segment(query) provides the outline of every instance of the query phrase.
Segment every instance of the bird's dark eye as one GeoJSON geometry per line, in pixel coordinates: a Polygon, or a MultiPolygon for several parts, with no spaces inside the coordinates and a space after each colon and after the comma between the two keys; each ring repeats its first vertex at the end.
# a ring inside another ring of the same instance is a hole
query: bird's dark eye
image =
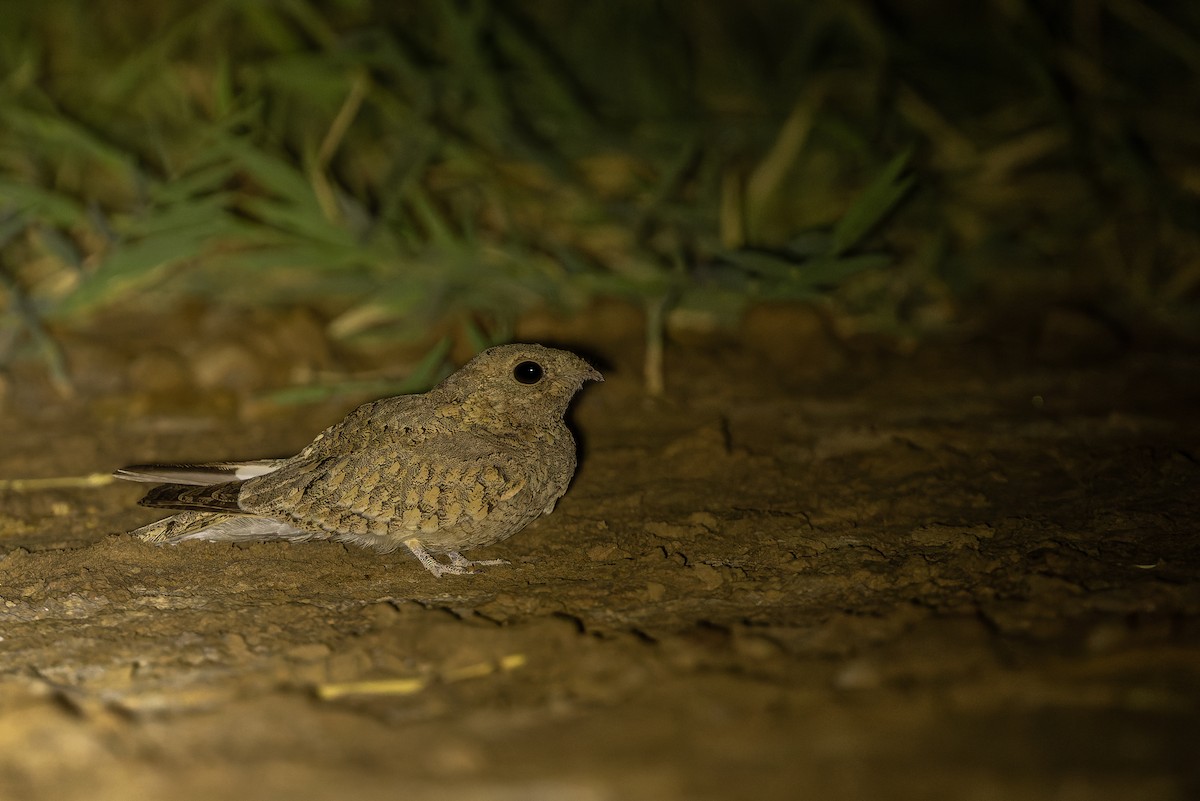
{"type": "Polygon", "coordinates": [[[544,371],[541,365],[533,361],[524,361],[516,365],[513,371],[514,378],[519,382],[526,385],[530,385],[535,384],[543,378],[544,371]]]}

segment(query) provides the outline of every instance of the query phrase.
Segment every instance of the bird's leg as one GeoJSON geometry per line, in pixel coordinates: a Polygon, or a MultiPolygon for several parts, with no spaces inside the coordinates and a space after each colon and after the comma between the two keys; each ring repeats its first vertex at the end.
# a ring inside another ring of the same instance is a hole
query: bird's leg
{"type": "Polygon", "coordinates": [[[501,559],[487,560],[469,560],[456,551],[448,551],[447,555],[450,561],[453,566],[463,568],[465,572],[470,572],[470,568],[476,566],[489,566],[511,564],[508,560],[501,559]]]}
{"type": "Polygon", "coordinates": [[[450,564],[444,564],[437,561],[424,547],[417,538],[412,538],[403,542],[425,568],[436,577],[440,577],[445,574],[453,574],[458,575],[470,573],[469,564],[465,565],[459,564],[452,559],[450,564]]]}
{"type": "Polygon", "coordinates": [[[446,557],[451,561],[449,565],[434,559],[432,554],[426,550],[419,539],[413,536],[412,540],[403,541],[426,569],[441,579],[447,572],[461,577],[463,573],[474,573],[471,567],[479,567],[487,565],[508,565],[510,560],[502,559],[485,559],[471,560],[454,550],[446,551],[446,557]]]}
{"type": "Polygon", "coordinates": [[[412,538],[403,542],[423,566],[437,577],[447,574],[459,575],[474,573],[473,567],[509,564],[508,560],[468,560],[455,550],[447,552],[449,564],[440,562],[420,543],[418,538],[412,538]]]}

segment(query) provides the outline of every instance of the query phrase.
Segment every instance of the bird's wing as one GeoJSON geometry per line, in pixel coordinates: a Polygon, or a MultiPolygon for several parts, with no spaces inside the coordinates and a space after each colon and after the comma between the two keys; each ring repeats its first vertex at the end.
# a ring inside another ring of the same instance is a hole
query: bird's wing
{"type": "Polygon", "coordinates": [[[126,466],[114,472],[115,477],[129,481],[204,486],[249,479],[275,471],[286,463],[286,459],[265,459],[251,461],[190,464],[150,464],[126,466]]]}
{"type": "Polygon", "coordinates": [[[238,498],[243,482],[231,481],[225,483],[205,485],[201,486],[176,483],[165,484],[152,488],[139,503],[144,506],[175,509],[212,511],[239,514],[245,513],[239,504],[238,498]]]}
{"type": "Polygon", "coordinates": [[[431,532],[454,523],[483,520],[498,506],[522,494],[530,482],[526,469],[501,446],[466,432],[407,428],[334,449],[316,449],[306,458],[298,458],[272,474],[247,481],[241,486],[240,509],[341,533],[360,530],[376,533],[431,532]]]}

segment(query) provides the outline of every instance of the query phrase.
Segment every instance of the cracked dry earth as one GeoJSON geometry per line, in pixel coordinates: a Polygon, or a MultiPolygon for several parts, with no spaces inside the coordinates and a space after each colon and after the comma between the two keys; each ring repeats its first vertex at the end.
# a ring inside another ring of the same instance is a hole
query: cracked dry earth
{"type": "MultiPolygon", "coordinates": [[[[142,487],[5,486],[0,504],[0,798],[29,799],[615,799],[832,798],[953,799],[1187,799],[1200,792],[1200,599],[1198,542],[1200,361],[1190,355],[1124,354],[1081,368],[936,346],[906,358],[845,357],[840,368],[805,375],[793,369],[797,355],[731,345],[671,347],[666,401],[641,396],[637,347],[598,348],[610,361],[607,383],[583,392],[573,418],[585,444],[580,473],[556,512],[505,543],[470,554],[513,561],[475,576],[434,578],[403,553],[381,556],[335,543],[151,546],[115,533],[154,518],[134,505],[142,487]]],[[[120,401],[8,411],[1,421],[0,477],[52,477],[104,472],[128,462],[290,454],[360,399],[281,409],[249,420],[215,411],[120,413],[120,401]]]]}

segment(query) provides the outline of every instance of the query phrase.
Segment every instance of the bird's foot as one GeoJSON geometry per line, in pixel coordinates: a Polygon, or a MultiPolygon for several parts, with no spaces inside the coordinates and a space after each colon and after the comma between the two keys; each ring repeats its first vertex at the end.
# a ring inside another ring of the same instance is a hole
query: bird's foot
{"type": "Polygon", "coordinates": [[[463,568],[465,572],[474,572],[470,569],[477,566],[485,566],[506,565],[511,563],[507,560],[502,559],[484,560],[470,560],[464,557],[459,552],[449,551],[447,555],[452,566],[463,568]]]}
{"type": "Polygon", "coordinates": [[[508,564],[507,560],[470,560],[453,551],[447,552],[448,563],[439,562],[433,555],[428,552],[418,539],[414,538],[408,540],[404,543],[425,568],[437,578],[447,574],[456,575],[470,574],[475,572],[473,567],[503,564],[508,564]]]}

